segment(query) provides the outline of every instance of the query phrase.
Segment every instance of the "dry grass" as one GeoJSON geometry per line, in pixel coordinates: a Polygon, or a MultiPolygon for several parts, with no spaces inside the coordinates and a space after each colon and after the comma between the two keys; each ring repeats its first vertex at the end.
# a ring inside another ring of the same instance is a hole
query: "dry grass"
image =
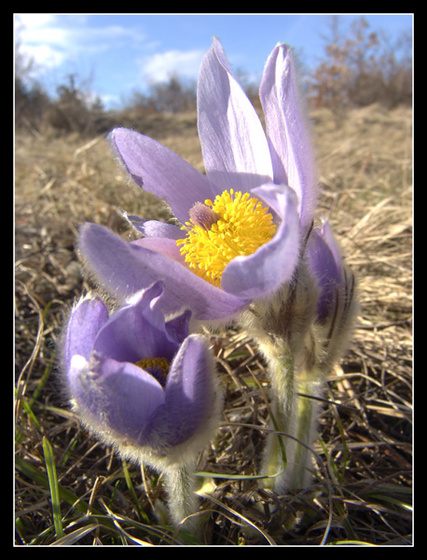
{"type": "MultiPolygon", "coordinates": [[[[219,333],[215,340],[219,370],[227,394],[223,425],[216,440],[201,459],[200,469],[217,473],[215,491],[202,504],[208,515],[203,543],[211,545],[314,545],[356,541],[379,545],[411,545],[412,337],[412,117],[409,108],[387,112],[375,107],[352,111],[339,130],[327,110],[312,114],[322,192],[319,214],[330,219],[358,278],[362,313],[349,351],[339,367],[328,378],[328,400],[321,418],[316,480],[308,491],[279,496],[260,488],[255,479],[234,480],[233,475],[255,475],[268,416],[264,393],[266,377],[263,363],[247,339],[233,331],[219,333]]],[[[89,287],[81,272],[74,245],[79,225],[88,220],[121,228],[115,211],[118,207],[139,215],[162,218],[168,216],[155,199],[128,183],[118,170],[102,137],[90,143],[77,137],[60,138],[19,134],[16,138],[15,238],[16,242],[15,349],[16,378],[16,544],[66,544],[107,545],[140,544],[169,545],[185,543],[187,538],[155,520],[153,508],[159,511],[164,497],[161,483],[153,473],[122,464],[121,460],[86,434],[63,401],[56,364],[57,344],[64,318],[73,300],[89,287]],[[60,498],[60,515],[53,516],[52,496],[47,485],[46,440],[52,445],[60,498]]],[[[193,114],[134,122],[134,127],[162,141],[199,168],[203,169],[193,114]]]]}

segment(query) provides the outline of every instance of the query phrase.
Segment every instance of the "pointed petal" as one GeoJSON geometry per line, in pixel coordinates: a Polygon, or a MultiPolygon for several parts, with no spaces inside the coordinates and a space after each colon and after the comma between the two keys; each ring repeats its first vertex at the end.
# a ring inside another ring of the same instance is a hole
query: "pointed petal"
{"type": "Polygon", "coordinates": [[[183,223],[188,220],[188,214],[191,207],[197,202],[212,198],[216,193],[206,177],[174,152],[156,141],[133,130],[122,128],[116,128],[110,133],[109,138],[114,151],[118,154],[128,172],[136,183],[145,190],[154,194],[168,203],[176,217],[183,223]]]}
{"type": "Polygon", "coordinates": [[[329,225],[326,221],[323,221],[321,228],[317,227],[312,230],[307,246],[307,250],[311,266],[320,283],[327,284],[332,281],[336,284],[340,284],[342,279],[342,257],[336,241],[329,225]]]}
{"type": "Polygon", "coordinates": [[[137,231],[146,237],[159,237],[177,240],[183,238],[183,231],[177,226],[167,223],[154,220],[147,220],[133,216],[128,216],[128,219],[136,230],[137,231]]]}
{"type": "Polygon", "coordinates": [[[275,184],[286,183],[297,193],[299,199],[301,220],[303,227],[310,227],[317,198],[315,167],[313,152],[307,129],[307,124],[300,107],[294,65],[289,48],[284,45],[278,45],[271,54],[266,64],[260,87],[260,96],[265,116],[267,134],[271,144],[272,156],[274,167],[274,180],[275,184]]]}
{"type": "Polygon", "coordinates": [[[120,444],[127,438],[139,443],[140,436],[146,424],[157,408],[161,407],[165,400],[165,392],[156,379],[145,371],[131,363],[124,362],[118,362],[112,359],[101,358],[99,362],[90,364],[85,368],[74,367],[69,377],[70,388],[82,419],[93,431],[103,434],[110,443],[115,442],[120,444]]]}
{"type": "MultiPolygon", "coordinates": [[[[177,261],[182,264],[186,261],[181,254],[178,245],[176,244],[176,240],[162,237],[146,237],[131,242],[131,244],[157,252],[177,261]]],[[[182,237],[182,231],[181,233],[181,239],[182,237]]]]}
{"type": "Polygon", "coordinates": [[[343,278],[343,268],[342,257],[329,225],[325,221],[321,228],[313,228],[307,244],[307,249],[308,261],[320,289],[320,294],[317,309],[320,321],[325,320],[331,311],[332,304],[336,296],[336,290],[341,285],[343,278]]]}
{"type": "Polygon", "coordinates": [[[81,300],[73,307],[65,332],[63,343],[63,352],[64,368],[66,372],[70,366],[72,355],[78,355],[82,356],[88,361],[93,347],[93,344],[99,331],[108,319],[108,311],[104,304],[99,299],[87,298],[81,300]]]}
{"type": "Polygon", "coordinates": [[[190,322],[192,314],[190,310],[186,310],[180,315],[167,321],[165,325],[165,331],[168,337],[171,341],[175,341],[177,344],[181,344],[184,340],[189,334],[190,330],[190,322]]]}
{"type": "Polygon", "coordinates": [[[165,325],[164,316],[153,302],[154,298],[158,298],[163,292],[163,287],[160,282],[145,290],[138,292],[123,306],[117,309],[111,316],[108,322],[99,332],[94,345],[94,351],[117,361],[134,363],[146,357],[163,357],[171,360],[179,348],[176,341],[170,340],[165,331],[165,325]]]}
{"type": "Polygon", "coordinates": [[[273,239],[259,248],[254,254],[246,257],[237,257],[230,262],[225,269],[222,278],[222,285],[225,290],[240,297],[247,297],[255,300],[266,297],[277,290],[283,284],[291,280],[299,259],[300,247],[300,231],[296,197],[292,190],[286,186],[266,185],[250,191],[255,195],[263,200],[277,212],[281,219],[277,232],[273,239]]]}
{"type": "Polygon", "coordinates": [[[80,249],[89,269],[94,273],[96,277],[112,295],[123,301],[132,294],[158,281],[162,281],[166,289],[158,305],[164,313],[174,313],[183,309],[191,309],[196,320],[217,320],[230,318],[249,304],[249,300],[237,297],[213,286],[196,275],[180,263],[164,255],[125,241],[105,227],[94,224],[86,224],[81,228],[80,249]]]}
{"type": "Polygon", "coordinates": [[[260,121],[253,106],[231,72],[219,40],[214,39],[212,47],[205,56],[202,62],[198,84],[198,121],[199,133],[206,172],[211,181],[216,184],[221,191],[232,188],[245,191],[272,180],[272,167],[267,140],[260,121]]]}
{"type": "Polygon", "coordinates": [[[167,445],[177,445],[189,439],[196,431],[204,429],[207,418],[211,415],[215,400],[213,381],[213,360],[203,336],[197,335],[190,335],[183,343],[171,366],[165,390],[166,399],[164,406],[157,409],[150,420],[145,433],[151,447],[155,449],[161,448],[167,445]]]}

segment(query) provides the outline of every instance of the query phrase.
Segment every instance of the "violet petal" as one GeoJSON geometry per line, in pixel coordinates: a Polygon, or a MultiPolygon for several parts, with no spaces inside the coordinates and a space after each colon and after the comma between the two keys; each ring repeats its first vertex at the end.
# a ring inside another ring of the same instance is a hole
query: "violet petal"
{"type": "Polygon", "coordinates": [[[82,355],[88,361],[93,347],[93,344],[100,329],[108,321],[108,311],[102,301],[87,297],[78,302],[73,308],[64,334],[63,345],[63,358],[65,371],[70,367],[72,355],[82,355]]]}
{"type": "Polygon", "coordinates": [[[213,361],[203,337],[199,335],[190,335],[183,343],[171,366],[165,389],[165,403],[155,411],[144,431],[143,439],[147,438],[150,447],[160,450],[166,446],[179,444],[189,439],[200,427],[205,425],[206,420],[212,413],[212,408],[214,404],[214,393],[212,381],[213,371],[213,361]]]}
{"type": "Polygon", "coordinates": [[[184,223],[188,218],[189,211],[195,202],[212,198],[217,193],[206,177],[173,151],[156,141],[133,130],[122,128],[116,128],[110,133],[109,138],[114,151],[118,154],[128,172],[136,183],[145,190],[154,194],[168,203],[177,219],[184,223]]]}
{"type": "Polygon", "coordinates": [[[312,146],[307,131],[307,124],[300,107],[294,66],[290,50],[286,45],[278,45],[272,52],[266,64],[260,87],[260,96],[265,116],[267,134],[271,144],[272,156],[274,168],[274,183],[287,183],[298,195],[300,206],[299,210],[303,228],[310,227],[317,199],[315,168],[312,146]]]}
{"type": "Polygon", "coordinates": [[[129,216],[127,217],[136,231],[137,231],[146,237],[156,237],[167,238],[177,240],[183,238],[183,232],[180,227],[167,223],[154,220],[147,220],[133,216],[129,216]]]}
{"type": "Polygon", "coordinates": [[[298,262],[300,249],[300,231],[296,197],[292,190],[285,186],[266,185],[252,190],[252,193],[274,208],[281,219],[275,235],[272,240],[259,248],[256,252],[249,256],[234,258],[226,267],[222,276],[222,285],[223,289],[240,297],[255,299],[263,298],[268,296],[279,288],[284,283],[290,281],[298,262]]]}
{"type": "Polygon", "coordinates": [[[249,300],[237,297],[211,285],[178,262],[164,255],[137,245],[123,241],[120,237],[103,226],[87,223],[81,228],[80,241],[80,249],[89,269],[94,273],[96,277],[112,295],[122,301],[136,292],[160,280],[164,283],[165,289],[159,305],[163,313],[172,313],[190,308],[196,320],[217,320],[231,318],[249,304],[249,300]]]}
{"type": "Polygon", "coordinates": [[[120,439],[122,444],[127,437],[135,442],[139,441],[141,432],[155,411],[165,403],[165,393],[162,387],[156,379],[148,373],[131,363],[101,357],[98,362],[91,364],[90,371],[73,368],[68,377],[71,392],[84,422],[94,430],[120,439]]]}
{"type": "Polygon", "coordinates": [[[157,298],[162,295],[163,291],[161,284],[157,283],[146,290],[136,293],[126,304],[115,311],[111,316],[107,324],[100,329],[93,346],[95,352],[121,362],[130,362],[134,363],[144,358],[161,357],[171,360],[177,351],[181,341],[171,340],[165,331],[165,318],[155,304],[157,298]]]}
{"type": "Polygon", "coordinates": [[[202,61],[198,84],[198,103],[197,101],[199,134],[206,173],[210,180],[218,186],[219,192],[231,188],[245,192],[254,187],[272,180],[272,167],[268,143],[260,121],[254,108],[241,87],[232,74],[220,43],[215,37],[212,46],[202,61]]]}
{"type": "Polygon", "coordinates": [[[308,241],[307,248],[307,253],[311,269],[318,283],[320,290],[320,294],[317,308],[319,320],[323,321],[329,314],[335,295],[337,287],[339,287],[342,281],[342,258],[338,247],[333,237],[332,233],[328,224],[324,222],[321,228],[314,228],[308,241]]]}
{"type": "MultiPolygon", "coordinates": [[[[143,248],[160,253],[182,264],[185,264],[185,259],[181,254],[178,246],[175,240],[169,238],[155,237],[146,237],[131,242],[131,244],[143,248]]],[[[183,236],[181,231],[181,233],[181,239],[183,236]]]]}

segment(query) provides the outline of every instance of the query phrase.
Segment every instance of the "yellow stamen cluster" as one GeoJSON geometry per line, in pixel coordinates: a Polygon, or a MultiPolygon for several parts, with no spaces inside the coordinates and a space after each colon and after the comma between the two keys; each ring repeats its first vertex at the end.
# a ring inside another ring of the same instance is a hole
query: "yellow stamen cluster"
{"type": "Polygon", "coordinates": [[[205,200],[208,212],[217,214],[214,223],[210,220],[208,227],[200,223],[200,219],[195,221],[191,219],[182,227],[187,233],[186,237],[177,241],[180,251],[190,268],[201,277],[215,286],[220,287],[222,274],[227,264],[237,256],[247,256],[252,254],[261,246],[272,239],[276,230],[272,215],[260,201],[248,193],[235,192],[231,189],[217,196],[214,201],[205,200]]]}
{"type": "Polygon", "coordinates": [[[145,358],[135,363],[135,365],[153,375],[157,380],[163,384],[165,383],[170,367],[170,362],[165,358],[145,358]]]}

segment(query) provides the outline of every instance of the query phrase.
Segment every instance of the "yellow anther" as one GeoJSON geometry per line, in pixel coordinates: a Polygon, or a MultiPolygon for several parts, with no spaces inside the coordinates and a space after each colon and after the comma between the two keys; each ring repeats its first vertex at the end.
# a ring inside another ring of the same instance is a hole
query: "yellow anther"
{"type": "Polygon", "coordinates": [[[188,233],[186,237],[177,241],[180,251],[188,265],[194,272],[215,286],[220,287],[222,274],[228,263],[237,256],[247,256],[252,254],[260,247],[272,239],[276,230],[276,226],[273,222],[273,216],[259,200],[247,193],[235,192],[231,189],[217,196],[214,201],[206,200],[202,203],[197,203],[199,210],[205,205],[206,212],[197,212],[197,219],[193,219],[190,211],[190,220],[181,228],[188,233]],[[200,216],[206,215],[206,221],[202,220],[200,216]]]}

